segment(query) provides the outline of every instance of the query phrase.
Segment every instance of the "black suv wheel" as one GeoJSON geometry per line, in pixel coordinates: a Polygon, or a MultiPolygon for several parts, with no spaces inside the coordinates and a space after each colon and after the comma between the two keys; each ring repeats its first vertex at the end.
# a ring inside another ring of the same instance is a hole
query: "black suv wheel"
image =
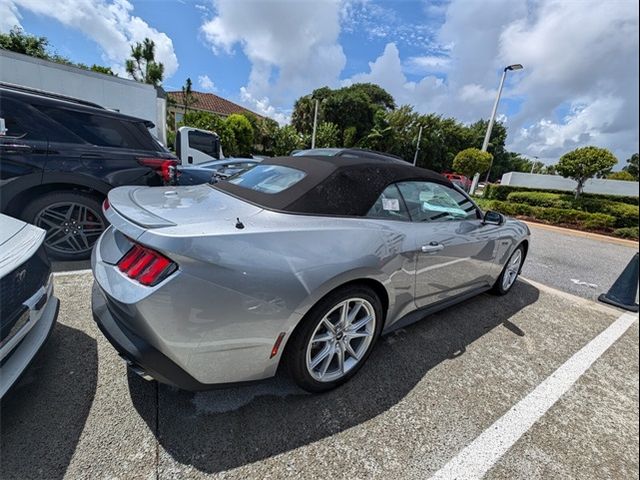
{"type": "Polygon", "coordinates": [[[31,202],[25,209],[23,215],[24,220],[46,230],[45,246],[49,255],[53,258],[60,260],[84,260],[90,257],[93,246],[108,224],[102,212],[100,199],[91,195],[78,192],[63,191],[48,193],[31,202]]]}

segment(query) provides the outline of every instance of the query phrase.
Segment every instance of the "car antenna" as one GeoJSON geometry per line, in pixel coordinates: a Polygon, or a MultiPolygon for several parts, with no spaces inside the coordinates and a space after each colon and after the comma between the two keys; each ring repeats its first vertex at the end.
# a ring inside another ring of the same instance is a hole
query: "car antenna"
{"type": "Polygon", "coordinates": [[[235,219],[237,220],[235,226],[238,229],[244,229],[245,227],[243,223],[241,222],[239,218],[235,219]]]}

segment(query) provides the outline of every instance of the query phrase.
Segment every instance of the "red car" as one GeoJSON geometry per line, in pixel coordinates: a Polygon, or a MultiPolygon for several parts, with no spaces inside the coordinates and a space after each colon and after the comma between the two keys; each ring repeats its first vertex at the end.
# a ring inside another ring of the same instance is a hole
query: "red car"
{"type": "Polygon", "coordinates": [[[472,181],[467,177],[463,175],[454,173],[443,173],[443,175],[453,183],[457,185],[465,191],[467,192],[471,189],[472,181]]]}

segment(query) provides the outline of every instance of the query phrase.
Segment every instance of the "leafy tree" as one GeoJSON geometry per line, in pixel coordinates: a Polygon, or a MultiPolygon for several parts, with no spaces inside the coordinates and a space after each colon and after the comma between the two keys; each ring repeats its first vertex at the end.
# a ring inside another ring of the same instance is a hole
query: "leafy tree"
{"type": "Polygon", "coordinates": [[[47,38],[43,36],[38,37],[33,35],[27,34],[18,26],[14,26],[7,34],[0,33],[0,48],[42,59],[49,59],[50,56],[47,50],[49,43],[47,38]]]}
{"type": "Polygon", "coordinates": [[[315,146],[318,148],[323,148],[338,147],[340,134],[338,127],[334,124],[330,122],[324,122],[317,126],[316,139],[315,146]]]}
{"type": "Polygon", "coordinates": [[[125,68],[128,74],[135,80],[140,82],[157,86],[162,82],[164,71],[164,64],[155,61],[155,44],[150,38],[145,38],[143,42],[139,42],[131,46],[131,58],[126,60],[125,68]]]}
{"type": "Polygon", "coordinates": [[[94,64],[88,69],[91,71],[95,72],[109,75],[114,76],[118,76],[117,74],[112,71],[111,67],[107,67],[94,64]]]}
{"type": "MultiPolygon", "coordinates": [[[[291,124],[299,133],[311,133],[312,129],[315,105],[315,100],[313,94],[301,97],[295,101],[291,119],[291,124]]],[[[322,121],[321,120],[320,116],[321,112],[319,108],[318,122],[322,121]]]]}
{"type": "Polygon", "coordinates": [[[191,110],[187,112],[177,127],[188,126],[214,132],[219,136],[223,151],[225,155],[230,156],[234,154],[238,150],[234,133],[228,126],[223,118],[209,112],[191,110]]]}
{"type": "Polygon", "coordinates": [[[46,37],[27,34],[18,26],[15,26],[6,34],[0,33],[0,48],[22,54],[55,62],[61,64],[73,66],[86,70],[117,76],[110,68],[94,64],[90,67],[81,63],[75,63],[67,58],[57,54],[48,52],[49,42],[46,37]]]}
{"type": "Polygon", "coordinates": [[[609,150],[592,146],[578,148],[563,155],[556,166],[556,171],[565,178],[571,178],[577,182],[575,196],[576,200],[582,193],[586,180],[608,172],[617,164],[617,159],[609,150]]]}
{"type": "Polygon", "coordinates": [[[639,157],[638,153],[634,153],[630,158],[626,160],[626,164],[622,170],[627,172],[633,176],[635,180],[639,180],[639,157]]]}
{"type": "Polygon", "coordinates": [[[300,98],[295,102],[291,125],[299,132],[303,134],[311,134],[315,109],[315,101],[319,100],[318,119],[318,124],[325,122],[333,123],[338,127],[340,135],[344,138],[344,133],[347,128],[355,128],[355,137],[352,133],[348,133],[350,144],[355,144],[369,133],[374,123],[374,116],[377,110],[389,111],[395,109],[395,103],[393,97],[379,86],[368,83],[361,83],[334,90],[327,87],[314,90],[311,94],[300,98]]]}
{"type": "MultiPolygon", "coordinates": [[[[227,146],[224,153],[231,156],[242,156],[246,157],[251,155],[254,135],[252,126],[249,120],[242,114],[232,114],[226,118],[224,122],[226,127],[232,132],[235,140],[235,151],[231,151],[227,146]]],[[[225,148],[224,143],[222,148],[225,148]]]]}
{"type": "Polygon", "coordinates": [[[197,100],[193,94],[192,87],[192,80],[188,77],[185,82],[185,83],[182,87],[182,99],[184,110],[185,115],[188,109],[195,104],[197,100]]]}
{"type": "Polygon", "coordinates": [[[356,143],[356,139],[357,131],[355,127],[348,127],[344,129],[342,137],[343,137],[343,146],[347,148],[353,147],[356,143]]]}
{"type": "Polygon", "coordinates": [[[635,177],[630,173],[628,171],[622,170],[623,171],[618,171],[610,173],[607,175],[607,179],[617,180],[628,181],[637,181],[637,178],[635,177]]]}
{"type": "Polygon", "coordinates": [[[471,178],[476,173],[485,173],[490,166],[492,160],[492,156],[489,152],[484,152],[476,148],[467,148],[456,155],[453,162],[453,167],[455,171],[471,178]]]}
{"type": "Polygon", "coordinates": [[[363,147],[378,151],[389,152],[394,149],[397,144],[396,132],[389,122],[387,115],[381,110],[376,112],[374,120],[374,126],[361,142],[363,147]]]}
{"type": "Polygon", "coordinates": [[[274,141],[274,154],[279,156],[288,155],[293,150],[298,149],[303,147],[303,141],[302,136],[298,133],[294,127],[290,125],[282,126],[275,132],[274,141]]]}

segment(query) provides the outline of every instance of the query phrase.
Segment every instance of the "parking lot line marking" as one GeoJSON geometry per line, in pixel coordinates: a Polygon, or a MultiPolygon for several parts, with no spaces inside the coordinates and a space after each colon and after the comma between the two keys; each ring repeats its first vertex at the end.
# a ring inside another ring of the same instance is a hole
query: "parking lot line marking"
{"type": "Polygon", "coordinates": [[[53,276],[56,277],[64,276],[79,275],[90,273],[93,271],[90,269],[83,269],[81,270],[73,270],[67,271],[53,272],[53,276]]]}
{"type": "Polygon", "coordinates": [[[516,442],[524,434],[556,403],[605,351],[623,335],[639,317],[635,314],[624,313],[607,328],[571,357],[532,391],[495,422],[431,477],[432,480],[469,479],[481,479],[492,467],[516,442]]]}

